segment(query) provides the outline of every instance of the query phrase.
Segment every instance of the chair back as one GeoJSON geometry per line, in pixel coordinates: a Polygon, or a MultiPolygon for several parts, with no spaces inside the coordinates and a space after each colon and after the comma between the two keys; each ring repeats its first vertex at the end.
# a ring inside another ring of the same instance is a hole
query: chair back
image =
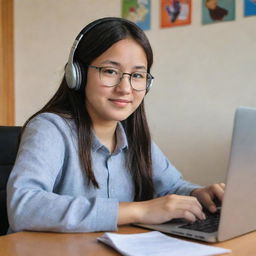
{"type": "Polygon", "coordinates": [[[0,235],[6,235],[9,225],[7,214],[6,197],[6,187],[9,176],[14,164],[16,157],[18,146],[19,137],[21,132],[21,127],[15,126],[0,126],[0,235]]]}

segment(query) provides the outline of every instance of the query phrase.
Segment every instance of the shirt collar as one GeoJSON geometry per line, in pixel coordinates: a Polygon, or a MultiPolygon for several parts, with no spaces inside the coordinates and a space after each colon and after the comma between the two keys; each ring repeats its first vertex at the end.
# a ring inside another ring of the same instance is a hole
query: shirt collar
{"type": "MultiPolygon", "coordinates": [[[[124,149],[128,147],[128,143],[126,134],[122,125],[121,122],[119,122],[117,123],[116,132],[116,140],[117,140],[115,152],[114,150],[113,154],[117,154],[123,150],[124,149]]],[[[95,152],[101,148],[107,150],[105,146],[101,143],[94,132],[92,132],[92,151],[95,152]]]]}

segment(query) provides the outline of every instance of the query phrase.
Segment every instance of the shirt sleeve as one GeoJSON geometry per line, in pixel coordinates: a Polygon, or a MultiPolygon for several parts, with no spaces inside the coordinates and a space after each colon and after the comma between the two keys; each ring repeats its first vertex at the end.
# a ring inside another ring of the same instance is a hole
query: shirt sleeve
{"type": "Polygon", "coordinates": [[[153,175],[153,179],[155,191],[155,196],[158,197],[163,196],[168,194],[189,195],[191,194],[192,190],[202,187],[192,183],[183,179],[182,175],[170,162],[161,151],[158,146],[154,143],[152,143],[152,153],[153,175]]]}
{"type": "Polygon", "coordinates": [[[10,227],[12,231],[30,230],[35,231],[76,232],[86,232],[112,230],[117,230],[118,200],[109,198],[87,198],[84,196],[73,196],[68,194],[62,195],[54,193],[54,189],[55,183],[68,157],[66,153],[66,135],[55,122],[49,120],[37,117],[30,121],[23,133],[16,161],[7,184],[7,204],[10,227]]]}

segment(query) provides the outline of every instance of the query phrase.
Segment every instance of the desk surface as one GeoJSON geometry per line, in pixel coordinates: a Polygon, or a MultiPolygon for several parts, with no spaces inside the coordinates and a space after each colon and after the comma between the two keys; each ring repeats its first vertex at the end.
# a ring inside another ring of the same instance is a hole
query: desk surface
{"type": "MultiPolygon", "coordinates": [[[[80,256],[96,256],[111,256],[121,255],[102,243],[97,242],[96,238],[102,235],[102,232],[94,233],[65,234],[57,233],[30,232],[22,232],[0,237],[0,255],[7,256],[59,256],[80,256]]],[[[232,254],[224,254],[230,256],[256,256],[256,231],[231,240],[219,243],[211,244],[213,245],[222,247],[232,249],[232,254]]],[[[136,227],[128,226],[119,227],[118,233],[138,233],[147,232],[148,230],[136,227]]]]}

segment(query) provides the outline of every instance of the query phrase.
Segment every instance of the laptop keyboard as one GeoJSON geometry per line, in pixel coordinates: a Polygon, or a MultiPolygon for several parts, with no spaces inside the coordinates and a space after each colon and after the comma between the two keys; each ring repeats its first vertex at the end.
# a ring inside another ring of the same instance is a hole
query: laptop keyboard
{"type": "Polygon", "coordinates": [[[197,220],[196,222],[187,224],[178,227],[186,229],[199,231],[209,233],[215,232],[219,229],[218,228],[220,217],[220,210],[216,210],[218,211],[214,213],[207,212],[205,213],[206,217],[206,219],[204,220],[197,220]]]}

